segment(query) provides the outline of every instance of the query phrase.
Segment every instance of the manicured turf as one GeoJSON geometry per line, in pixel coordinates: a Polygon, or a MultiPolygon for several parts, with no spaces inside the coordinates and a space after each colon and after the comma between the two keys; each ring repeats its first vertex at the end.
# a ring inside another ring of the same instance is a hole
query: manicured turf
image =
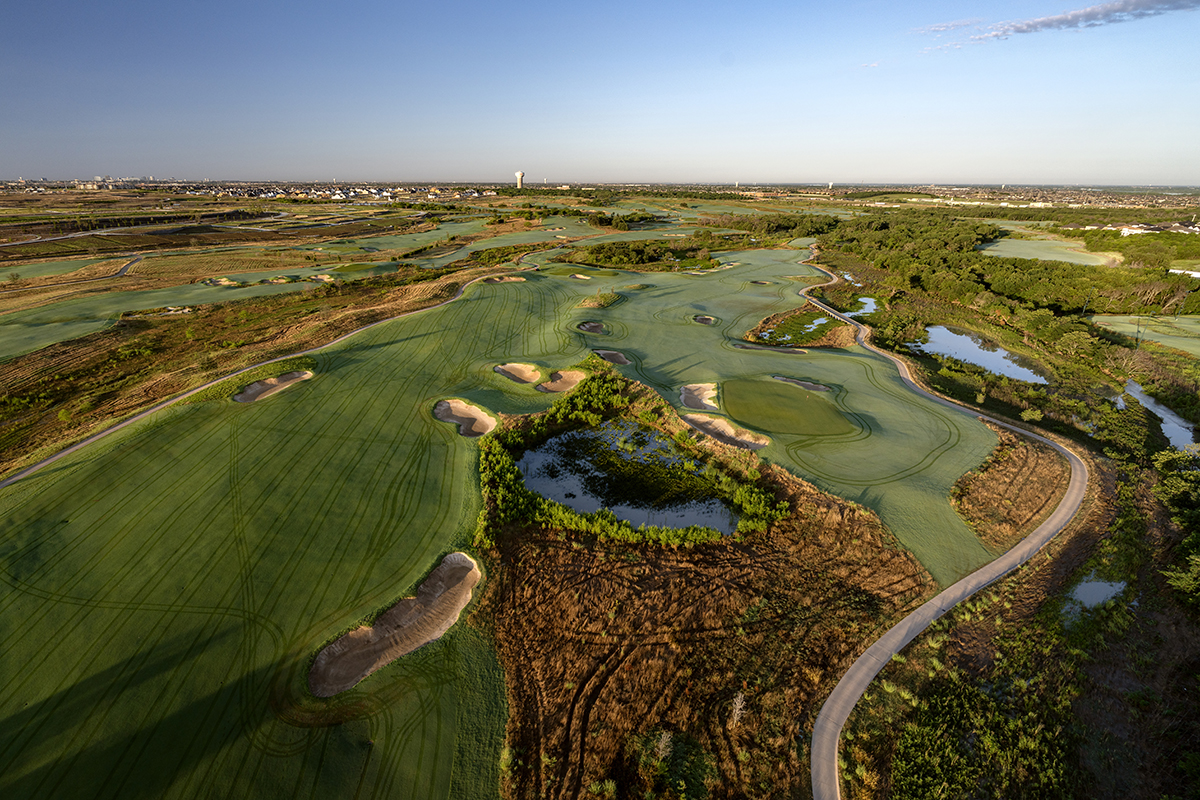
{"type": "Polygon", "coordinates": [[[979,248],[989,255],[1000,257],[1060,261],[1070,263],[1088,265],[1101,265],[1107,263],[1107,258],[1101,254],[1082,251],[1082,243],[1054,240],[1032,239],[1016,239],[1004,238],[979,248]]]}
{"type": "Polygon", "coordinates": [[[1108,315],[1098,315],[1091,318],[1094,323],[1126,335],[1132,339],[1140,337],[1200,357],[1200,316],[1163,317],[1108,315]]]}
{"type": "MultiPolygon", "coordinates": [[[[380,671],[345,696],[326,702],[304,697],[306,662],[324,643],[415,587],[443,554],[467,543],[479,511],[475,445],[431,415],[436,400],[455,395],[496,413],[544,409],[553,398],[492,372],[495,364],[513,360],[551,370],[575,364],[592,348],[620,349],[634,362],[620,371],[650,384],[677,406],[683,383],[759,381],[778,374],[831,386],[829,404],[855,427],[835,436],[776,430],[762,455],[838,494],[871,506],[943,584],[989,558],[946,501],[952,482],[983,459],[995,438],[977,421],[912,396],[888,361],[857,349],[797,354],[735,349],[739,334],[767,315],[797,305],[802,252],[779,249],[722,255],[742,266],[704,275],[614,273],[587,281],[530,272],[522,283],[476,284],[458,302],[372,328],[320,354],[313,379],[261,402],[243,405],[224,399],[173,408],[75,454],[0,494],[0,613],[5,649],[0,664],[0,792],[4,797],[281,796],[420,798],[494,796],[505,709],[499,670],[484,641],[465,627],[380,671]],[[584,296],[643,281],[652,285],[608,309],[575,308],[584,296]],[[584,319],[604,322],[608,335],[586,335],[574,327],[584,319]],[[719,324],[697,325],[696,314],[711,314],[719,324]]],[[[802,388],[781,384],[780,406],[802,415],[815,407],[802,388]]]]}
{"type": "Polygon", "coordinates": [[[830,393],[812,391],[799,386],[768,379],[726,380],[721,386],[722,401],[727,414],[742,426],[768,433],[814,436],[844,436],[861,429],[824,396],[830,393]]]}
{"type": "MultiPolygon", "coordinates": [[[[17,273],[23,279],[29,279],[66,274],[109,259],[90,258],[35,263],[29,264],[10,264],[0,268],[0,289],[9,288],[7,281],[11,273],[17,273]]],[[[113,259],[113,272],[121,264],[129,259],[113,259]]]]}

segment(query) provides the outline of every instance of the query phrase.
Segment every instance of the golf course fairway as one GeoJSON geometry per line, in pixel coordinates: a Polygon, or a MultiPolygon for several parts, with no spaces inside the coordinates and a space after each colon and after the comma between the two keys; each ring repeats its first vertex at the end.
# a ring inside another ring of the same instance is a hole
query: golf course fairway
{"type": "Polygon", "coordinates": [[[495,373],[496,364],[520,362],[550,374],[578,363],[596,348],[620,351],[632,362],[617,370],[652,387],[680,410],[680,386],[717,383],[723,412],[771,437],[759,454],[836,494],[870,507],[944,586],[992,558],[947,502],[952,484],[991,452],[996,437],[978,421],[910,393],[889,361],[860,348],[795,353],[736,348],[740,335],[765,316],[799,305],[806,250],[772,250],[717,254],[731,268],[703,275],[633,273],[572,267],[592,280],[527,271],[525,282],[474,284],[452,303],[378,325],[315,354],[314,377],[262,403],[241,404],[225,399],[171,407],[63,459],[0,492],[0,605],[4,636],[0,790],[5,797],[266,796],[389,798],[495,797],[506,713],[503,675],[484,637],[460,621],[442,639],[398,660],[334,699],[318,700],[305,693],[305,674],[317,650],[414,590],[446,553],[468,546],[480,505],[476,473],[477,445],[432,414],[438,400],[458,397],[490,413],[523,413],[546,408],[554,397],[495,373]],[[770,415],[745,397],[765,381],[777,394],[770,415]],[[597,291],[622,293],[623,301],[602,309],[576,307],[597,291]],[[821,395],[771,378],[782,376],[831,388],[821,395]],[[578,330],[583,321],[599,321],[603,334],[578,330]]]}

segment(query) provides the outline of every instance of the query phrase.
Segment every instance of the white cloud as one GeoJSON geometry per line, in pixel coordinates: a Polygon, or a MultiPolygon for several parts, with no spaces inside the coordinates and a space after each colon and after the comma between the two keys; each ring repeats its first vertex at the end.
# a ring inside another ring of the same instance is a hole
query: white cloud
{"type": "Polygon", "coordinates": [[[942,23],[919,29],[920,32],[939,36],[944,33],[974,26],[980,32],[970,37],[973,42],[1008,38],[1014,35],[1040,32],[1050,30],[1065,30],[1091,28],[1157,16],[1173,12],[1195,10],[1200,8],[1200,0],[1115,0],[1115,1],[1050,16],[1005,22],[982,26],[979,20],[964,20],[942,23]]]}

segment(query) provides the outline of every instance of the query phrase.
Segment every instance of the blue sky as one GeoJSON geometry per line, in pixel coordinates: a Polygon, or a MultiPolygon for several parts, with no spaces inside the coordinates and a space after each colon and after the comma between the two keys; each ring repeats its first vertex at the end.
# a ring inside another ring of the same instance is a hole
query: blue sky
{"type": "Polygon", "coordinates": [[[1098,5],[1064,0],[977,2],[716,2],[497,3],[474,0],[289,2],[43,0],[39,3],[5,3],[0,18],[0,178],[153,175],[196,179],[505,180],[521,168],[529,181],[850,182],[1200,184],[1200,56],[1200,0],[1122,0],[1098,5]]]}

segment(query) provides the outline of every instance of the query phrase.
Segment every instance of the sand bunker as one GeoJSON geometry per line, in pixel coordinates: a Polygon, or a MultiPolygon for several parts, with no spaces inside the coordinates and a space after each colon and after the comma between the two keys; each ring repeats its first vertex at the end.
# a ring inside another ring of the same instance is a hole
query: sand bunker
{"type": "Polygon", "coordinates": [[[522,282],[526,281],[526,278],[518,276],[502,276],[498,277],[491,277],[484,280],[485,283],[495,284],[513,282],[522,282]]]}
{"type": "Polygon", "coordinates": [[[693,318],[695,322],[706,325],[710,325],[714,324],[715,320],[713,317],[705,315],[698,315],[693,318]]]}
{"type": "Polygon", "coordinates": [[[726,444],[750,450],[760,449],[770,444],[770,438],[734,426],[728,421],[722,418],[693,414],[682,415],[683,420],[692,427],[726,444]]]}
{"type": "Polygon", "coordinates": [[[775,375],[772,378],[783,382],[793,384],[812,391],[830,391],[829,387],[823,385],[786,377],[775,375]]]}
{"type": "Polygon", "coordinates": [[[434,411],[435,417],[444,422],[455,423],[459,425],[459,434],[468,437],[475,437],[483,435],[494,429],[497,421],[481,409],[457,399],[440,400],[436,405],[434,411]]]}
{"type": "Polygon", "coordinates": [[[710,383],[686,385],[680,389],[680,400],[685,407],[695,410],[718,410],[718,406],[710,401],[717,396],[716,383],[710,383]]]}
{"type": "Polygon", "coordinates": [[[773,282],[762,280],[751,281],[752,284],[761,285],[769,285],[773,282]]]}
{"type": "Polygon", "coordinates": [[[595,334],[601,334],[605,331],[601,322],[588,321],[579,324],[577,328],[582,331],[595,334]]]}
{"type": "Polygon", "coordinates": [[[571,274],[571,278],[582,280],[591,280],[590,276],[579,274],[571,274]]]}
{"type": "Polygon", "coordinates": [[[627,365],[631,363],[623,353],[611,350],[594,350],[593,352],[606,361],[618,365],[627,365]]]}
{"type": "Polygon", "coordinates": [[[549,393],[555,393],[568,391],[572,389],[588,375],[585,372],[576,370],[570,370],[552,373],[549,381],[542,383],[535,388],[539,391],[549,393]]]}
{"type": "Polygon", "coordinates": [[[456,552],[447,555],[418,588],[416,597],[402,599],[379,617],[372,626],[362,626],[342,636],[327,646],[317,655],[309,675],[309,688],[316,697],[330,697],[353,687],[364,678],[399,657],[409,653],[445,634],[456,621],[471,599],[473,589],[482,577],[475,562],[464,553],[456,552]]]}
{"type": "Polygon", "coordinates": [[[534,383],[540,381],[542,372],[532,365],[520,363],[508,363],[498,365],[494,367],[494,371],[515,382],[525,384],[534,383]]]}
{"type": "Polygon", "coordinates": [[[773,346],[760,345],[744,342],[735,342],[732,346],[739,349],[752,350],[767,350],[776,352],[780,352],[802,354],[806,354],[809,352],[802,348],[793,348],[773,346]]]}
{"type": "Polygon", "coordinates": [[[314,374],[309,371],[292,371],[275,377],[257,381],[248,385],[240,392],[232,397],[235,402],[247,403],[268,397],[282,390],[295,383],[310,379],[314,374]]]}

